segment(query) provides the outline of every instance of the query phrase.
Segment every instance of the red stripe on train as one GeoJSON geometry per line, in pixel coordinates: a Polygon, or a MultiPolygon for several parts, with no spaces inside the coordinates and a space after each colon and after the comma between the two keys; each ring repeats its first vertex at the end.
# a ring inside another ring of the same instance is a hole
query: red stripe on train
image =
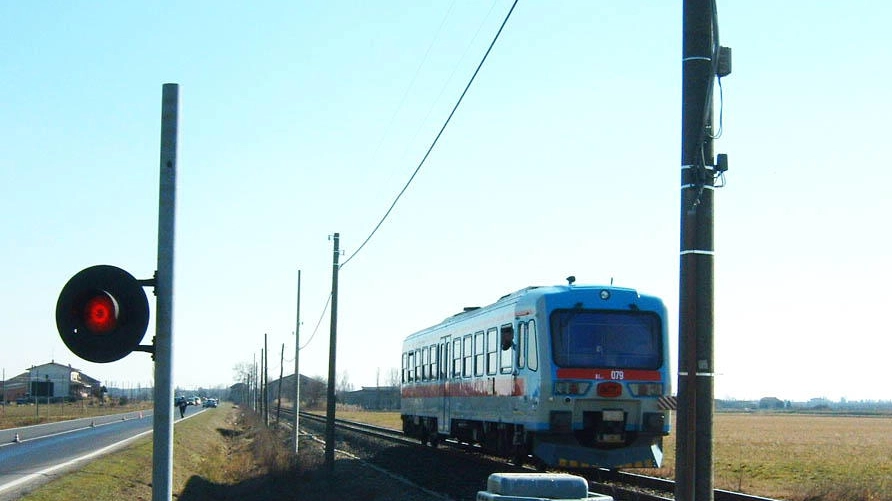
{"type": "Polygon", "coordinates": [[[401,393],[401,398],[434,398],[446,396],[453,397],[476,397],[499,396],[524,396],[524,379],[518,379],[512,380],[508,378],[486,378],[465,381],[459,380],[452,380],[444,382],[433,382],[419,383],[402,386],[401,393]]]}
{"type": "Polygon", "coordinates": [[[564,368],[557,369],[557,378],[566,379],[618,380],[655,381],[663,380],[659,371],[641,370],[596,369],[564,368]]]}

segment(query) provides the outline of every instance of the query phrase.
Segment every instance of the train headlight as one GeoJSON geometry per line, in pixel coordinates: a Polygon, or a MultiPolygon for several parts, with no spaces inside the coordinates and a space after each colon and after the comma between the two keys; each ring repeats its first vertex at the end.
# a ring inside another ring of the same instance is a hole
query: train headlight
{"type": "Polygon", "coordinates": [[[630,383],[628,384],[630,392],[635,396],[659,396],[663,395],[663,383],[630,383]]]}
{"type": "Polygon", "coordinates": [[[561,381],[556,381],[554,384],[554,395],[586,395],[591,387],[591,382],[561,381]]]}

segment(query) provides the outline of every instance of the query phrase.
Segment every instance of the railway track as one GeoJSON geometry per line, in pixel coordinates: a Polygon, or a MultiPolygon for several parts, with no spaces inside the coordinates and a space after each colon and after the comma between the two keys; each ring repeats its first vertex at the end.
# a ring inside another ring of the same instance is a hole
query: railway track
{"type": "MultiPolygon", "coordinates": [[[[643,501],[665,501],[674,499],[675,481],[608,469],[596,469],[570,472],[588,479],[591,492],[610,495],[618,501],[628,500],[643,501]]],[[[424,447],[415,439],[406,438],[401,431],[359,422],[336,419],[336,425],[339,429],[379,440],[383,440],[396,444],[418,448],[424,447]]],[[[714,492],[714,501],[776,501],[774,499],[717,489],[714,492]]],[[[503,463],[506,468],[520,468],[506,463],[503,458],[492,458],[475,451],[474,447],[450,441],[444,441],[440,444],[460,449],[464,452],[471,451],[477,456],[484,456],[494,464],[503,463]]],[[[326,417],[302,412],[300,418],[320,425],[325,425],[326,417]]],[[[291,411],[287,411],[288,416],[294,415],[291,411]]],[[[481,484],[477,487],[482,489],[485,484],[481,484]]],[[[282,413],[286,414],[286,410],[282,408],[282,413]]]]}

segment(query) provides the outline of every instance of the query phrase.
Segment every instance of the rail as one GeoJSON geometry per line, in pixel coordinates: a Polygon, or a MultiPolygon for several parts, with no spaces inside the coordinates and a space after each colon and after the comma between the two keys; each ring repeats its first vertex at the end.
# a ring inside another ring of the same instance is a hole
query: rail
{"type": "MultiPolygon", "coordinates": [[[[674,499],[675,484],[673,480],[608,469],[596,469],[584,471],[576,471],[572,473],[585,477],[588,481],[592,492],[610,495],[618,500],[631,499],[642,501],[665,501],[674,499]]],[[[378,438],[383,438],[397,443],[421,446],[418,440],[405,437],[401,431],[390,428],[340,419],[335,419],[336,426],[351,431],[378,438]]],[[[777,501],[770,498],[718,489],[714,489],[714,501],[777,501]]],[[[326,417],[301,411],[300,418],[325,425],[326,417]]],[[[293,411],[282,408],[282,413],[293,417],[293,411]]],[[[442,444],[463,445],[445,440],[442,444]]]]}

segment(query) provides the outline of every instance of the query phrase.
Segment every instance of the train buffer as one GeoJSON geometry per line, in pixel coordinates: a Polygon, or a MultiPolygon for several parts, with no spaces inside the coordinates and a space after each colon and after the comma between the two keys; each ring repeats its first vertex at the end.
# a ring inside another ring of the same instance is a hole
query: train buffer
{"type": "Polygon", "coordinates": [[[533,473],[493,473],[488,477],[487,491],[478,491],[476,501],[546,501],[550,500],[573,501],[577,500],[594,501],[613,501],[613,497],[606,495],[596,494],[588,492],[588,485],[585,479],[578,476],[567,474],[533,473]]]}

